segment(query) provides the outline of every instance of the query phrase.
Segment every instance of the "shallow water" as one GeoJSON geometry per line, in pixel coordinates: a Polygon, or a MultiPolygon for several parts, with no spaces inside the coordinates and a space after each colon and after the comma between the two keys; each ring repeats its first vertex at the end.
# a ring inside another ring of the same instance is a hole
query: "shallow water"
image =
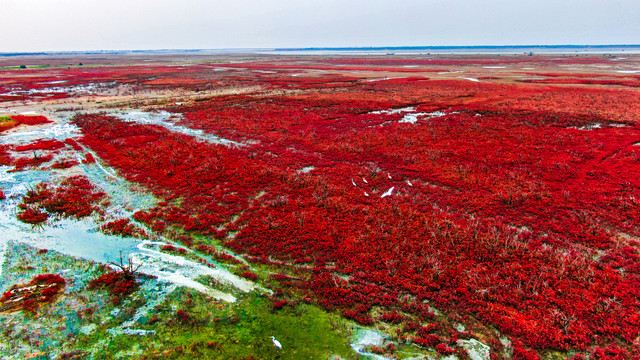
{"type": "Polygon", "coordinates": [[[385,341],[385,337],[377,331],[363,328],[355,328],[353,332],[351,347],[354,351],[360,355],[379,360],[386,360],[391,358],[380,355],[371,353],[364,350],[368,347],[375,346],[382,347],[385,341]]]}

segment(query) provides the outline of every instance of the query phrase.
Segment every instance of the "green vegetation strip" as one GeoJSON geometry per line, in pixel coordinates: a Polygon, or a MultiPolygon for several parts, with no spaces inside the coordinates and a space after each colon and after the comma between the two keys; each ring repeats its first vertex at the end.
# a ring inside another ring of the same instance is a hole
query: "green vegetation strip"
{"type": "MultiPolygon", "coordinates": [[[[269,300],[256,293],[248,295],[235,304],[218,303],[197,292],[186,289],[177,289],[145,319],[141,319],[139,329],[156,331],[151,335],[121,335],[113,337],[99,353],[94,353],[95,359],[136,358],[153,358],[154,353],[164,359],[243,359],[253,357],[261,359],[327,359],[336,354],[344,359],[358,359],[349,344],[351,325],[337,315],[325,312],[311,305],[303,304],[274,311],[269,300]],[[275,336],[283,345],[279,351],[272,343],[271,336],[275,336]]],[[[108,337],[105,326],[100,325],[97,331],[89,335],[79,337],[78,348],[87,350],[108,337]]],[[[114,322],[107,322],[106,326],[113,326],[114,322]]]]}

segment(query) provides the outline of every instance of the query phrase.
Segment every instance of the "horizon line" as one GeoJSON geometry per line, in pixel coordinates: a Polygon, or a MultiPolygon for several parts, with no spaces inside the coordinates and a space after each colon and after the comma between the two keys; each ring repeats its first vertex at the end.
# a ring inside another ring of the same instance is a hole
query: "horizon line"
{"type": "Polygon", "coordinates": [[[229,48],[169,48],[147,49],[112,49],[90,50],[69,50],[47,51],[30,51],[0,52],[0,56],[18,56],[41,55],[64,54],[86,54],[119,53],[170,52],[192,52],[215,51],[236,51],[240,52],[247,51],[313,51],[330,50],[334,51],[357,50],[419,50],[478,49],[507,49],[511,48],[516,49],[532,48],[545,49],[570,48],[576,49],[593,48],[608,48],[612,47],[633,48],[640,47],[640,44],[574,44],[552,45],[539,44],[535,45],[521,45],[422,45],[400,46],[340,46],[304,47],[283,47],[229,48]]]}

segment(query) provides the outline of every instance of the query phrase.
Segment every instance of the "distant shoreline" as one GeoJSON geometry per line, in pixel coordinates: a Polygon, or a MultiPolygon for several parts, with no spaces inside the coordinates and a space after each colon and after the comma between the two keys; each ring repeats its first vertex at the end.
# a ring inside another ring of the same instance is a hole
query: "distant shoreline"
{"type": "Polygon", "coordinates": [[[83,55],[124,55],[147,54],[200,54],[204,55],[215,54],[294,54],[298,55],[331,54],[372,55],[419,54],[526,54],[530,53],[545,54],[593,54],[613,53],[640,54],[640,44],[636,45],[513,45],[493,46],[487,45],[475,46],[400,46],[378,47],[317,47],[295,48],[245,48],[223,49],[167,49],[145,50],[114,50],[68,51],[18,52],[0,52],[0,57],[29,56],[83,55]]]}

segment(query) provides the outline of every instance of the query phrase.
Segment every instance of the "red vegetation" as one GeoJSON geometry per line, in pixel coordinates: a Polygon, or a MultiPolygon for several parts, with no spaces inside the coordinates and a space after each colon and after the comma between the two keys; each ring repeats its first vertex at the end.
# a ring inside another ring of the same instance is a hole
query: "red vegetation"
{"type": "Polygon", "coordinates": [[[43,183],[36,185],[35,189],[28,191],[23,198],[21,206],[25,211],[19,214],[18,217],[21,221],[34,220],[45,221],[48,215],[40,210],[45,210],[49,213],[59,214],[65,217],[83,218],[90,215],[99,208],[95,205],[102,200],[105,196],[104,192],[96,191],[95,187],[90,183],[88,179],[82,176],[73,176],[62,181],[58,187],[52,188],[47,184],[43,183]]]}
{"type": "Polygon", "coordinates": [[[17,217],[20,221],[31,224],[39,224],[44,222],[48,219],[49,215],[46,213],[39,210],[39,209],[28,208],[23,211],[17,214],[17,217]]]}
{"type": "Polygon", "coordinates": [[[176,313],[176,317],[179,322],[183,324],[187,324],[191,322],[192,320],[191,316],[185,311],[183,310],[178,310],[176,313]]]}
{"type": "Polygon", "coordinates": [[[11,129],[17,125],[17,122],[8,117],[0,116],[0,133],[2,133],[4,131],[11,129]]]}
{"type": "Polygon", "coordinates": [[[42,164],[50,161],[54,158],[51,154],[44,156],[34,153],[32,157],[24,157],[16,159],[12,163],[15,167],[17,172],[18,171],[22,170],[26,167],[31,166],[38,166],[42,164]]]}
{"type": "Polygon", "coordinates": [[[89,288],[94,289],[106,289],[111,296],[114,303],[120,303],[122,299],[137,289],[137,284],[134,276],[130,272],[124,271],[111,271],[113,272],[108,272],[93,280],[89,284],[89,288]]]}
{"type": "Polygon", "coordinates": [[[39,125],[43,124],[52,123],[52,121],[51,121],[44,116],[38,115],[14,115],[10,118],[15,121],[19,124],[30,125],[39,125]]]}
{"type": "Polygon", "coordinates": [[[394,353],[396,349],[394,344],[393,343],[389,343],[384,347],[380,347],[374,346],[369,349],[369,352],[376,354],[382,355],[387,354],[392,354],[394,353]]]}
{"type": "Polygon", "coordinates": [[[138,237],[136,238],[146,237],[147,235],[145,231],[134,224],[127,218],[119,219],[103,224],[100,228],[103,233],[111,235],[117,235],[125,237],[138,237]]]}
{"type": "Polygon", "coordinates": [[[181,254],[185,254],[187,251],[187,250],[183,248],[179,248],[172,245],[164,245],[159,249],[169,252],[176,252],[181,254]]]}
{"type": "Polygon", "coordinates": [[[95,163],[95,159],[93,155],[91,153],[87,153],[86,155],[85,153],[85,159],[81,162],[84,164],[88,164],[95,163]]]}
{"type": "Polygon", "coordinates": [[[63,142],[69,145],[75,150],[79,151],[83,149],[82,148],[73,138],[68,138],[63,142]]]}
{"type": "Polygon", "coordinates": [[[66,169],[75,166],[79,164],[79,162],[75,160],[61,160],[56,162],[51,165],[51,168],[56,169],[66,169]]]}
{"type": "Polygon", "coordinates": [[[8,152],[8,151],[10,147],[9,146],[0,144],[0,165],[11,165],[12,161],[12,159],[8,152]]]}
{"type": "Polygon", "coordinates": [[[521,80],[519,81],[527,83],[552,84],[575,84],[598,85],[615,85],[631,87],[640,87],[640,81],[634,80],[622,80],[590,79],[579,79],[570,78],[566,79],[539,79],[533,80],[529,79],[521,80]]]}
{"type": "Polygon", "coordinates": [[[446,355],[450,355],[455,353],[455,350],[454,350],[446,345],[444,344],[439,344],[435,346],[435,349],[441,354],[446,355]]]}
{"type": "Polygon", "coordinates": [[[394,324],[398,324],[403,322],[407,320],[407,317],[397,313],[398,312],[394,311],[390,313],[384,313],[380,318],[381,321],[388,323],[394,324]]]}
{"type": "Polygon", "coordinates": [[[43,140],[41,139],[27,145],[17,146],[13,149],[18,152],[22,151],[43,150],[56,150],[65,147],[64,143],[60,141],[52,139],[53,140],[43,140]]]}
{"type": "Polygon", "coordinates": [[[285,299],[283,300],[274,300],[272,305],[274,310],[279,310],[285,307],[286,306],[293,305],[295,304],[285,299]]]}
{"type": "Polygon", "coordinates": [[[212,256],[217,261],[222,262],[226,262],[235,264],[239,264],[243,262],[233,256],[222,252],[218,251],[215,247],[206,245],[199,245],[195,248],[201,252],[212,256]]]}
{"type": "MultiPolygon", "coordinates": [[[[249,260],[306,270],[305,276],[273,278],[314,302],[364,324],[372,324],[371,308],[383,307],[382,321],[403,323],[398,312],[426,321],[435,317],[429,305],[451,314],[470,315],[514,338],[514,357],[537,358],[536,349],[586,349],[618,341],[629,348],[640,334],[639,300],[640,194],[640,129],[636,115],[640,108],[637,90],[593,87],[552,86],[406,78],[371,82],[334,75],[293,80],[278,73],[263,77],[262,85],[302,89],[297,95],[251,95],[221,96],[167,109],[184,114],[180,124],[244,144],[230,147],[208,143],[156,126],[127,123],[105,115],[79,115],[74,119],[85,135],[82,142],[130,181],[141,183],[166,201],[133,217],[159,231],[182,231],[213,235],[249,260]],[[415,123],[405,123],[401,112],[379,112],[413,106],[418,114],[415,123]]],[[[442,328],[405,326],[415,343],[449,353],[450,335],[442,328]]],[[[327,64],[274,64],[248,63],[243,68],[281,70],[320,69],[327,64]]],[[[398,66],[381,58],[368,65],[398,66]]],[[[529,60],[520,57],[494,62],[521,63],[529,60]]],[[[256,76],[235,75],[238,81],[254,81],[256,76]]],[[[608,59],[581,59],[576,62],[599,63],[608,59]]],[[[440,65],[470,66],[468,62],[450,63],[440,65]]],[[[215,250],[205,246],[198,250],[214,254],[215,250]]],[[[568,59],[548,62],[571,63],[568,59]]],[[[425,60],[424,67],[436,63],[425,60]]]]}
{"type": "Polygon", "coordinates": [[[241,277],[254,281],[258,279],[258,275],[257,274],[250,271],[246,271],[239,274],[241,277]]]}
{"type": "Polygon", "coordinates": [[[12,286],[0,299],[0,312],[9,311],[14,311],[23,310],[31,312],[35,312],[39,305],[52,302],[66,284],[65,280],[57,274],[42,274],[34,277],[29,283],[16,285],[12,286]]]}

